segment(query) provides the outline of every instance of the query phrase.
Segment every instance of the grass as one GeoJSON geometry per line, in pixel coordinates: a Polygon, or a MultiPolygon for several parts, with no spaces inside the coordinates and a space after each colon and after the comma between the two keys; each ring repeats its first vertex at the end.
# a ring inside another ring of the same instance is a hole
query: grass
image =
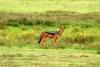
{"type": "Polygon", "coordinates": [[[41,14],[32,14],[26,15],[28,14],[12,13],[1,13],[0,16],[0,20],[3,20],[1,21],[0,22],[0,67],[99,67],[100,65],[100,60],[99,62],[100,56],[100,30],[99,17],[99,13],[87,14],[77,13],[66,13],[65,11],[64,15],[62,11],[60,15],[56,12],[52,12],[52,10],[49,14],[49,12],[41,14]],[[52,39],[46,42],[46,48],[44,49],[42,49],[41,45],[37,43],[38,38],[41,32],[46,31],[55,31],[60,26],[58,25],[63,25],[66,27],[64,32],[62,36],[60,37],[58,46],[54,46],[53,44],[54,44],[52,39]],[[52,17],[55,18],[57,19],[52,19],[52,18],[52,17]],[[33,19],[34,18],[36,19],[33,19]]]}
{"type": "Polygon", "coordinates": [[[60,0],[62,1],[58,0],[51,0],[53,1],[49,0],[42,0],[44,1],[38,0],[27,0],[29,1],[25,0],[20,0],[22,1],[18,0],[14,0],[4,1],[0,0],[0,11],[11,12],[18,13],[22,12],[20,13],[25,13],[40,12],[50,11],[53,10],[51,11],[58,10],[68,11],[71,12],[69,11],[74,12],[86,13],[91,12],[100,12],[100,4],[99,6],[100,1],[98,0],[74,0],[76,1],[72,0],[60,0]]]}
{"type": "MultiPolygon", "coordinates": [[[[92,27],[87,28],[81,27],[81,24],[78,24],[78,27],[76,23],[75,25],[71,23],[72,24],[67,25],[65,30],[63,34],[59,39],[59,45],[60,46],[56,47],[53,45],[54,43],[53,39],[47,41],[46,44],[46,48],[56,48],[67,49],[65,48],[70,47],[82,49],[96,49],[98,50],[99,49],[100,39],[99,41],[100,37],[100,28],[97,26],[96,28],[95,25],[92,27]]],[[[35,25],[31,26],[17,26],[19,27],[11,26],[7,26],[6,25],[7,29],[1,31],[1,38],[0,45],[9,46],[18,46],[22,47],[24,46],[31,47],[35,47],[32,49],[37,48],[41,48],[41,45],[38,44],[38,38],[41,33],[41,32],[46,31],[54,31],[59,27],[55,26],[50,26],[42,25],[44,26],[38,25],[33,26],[35,25]],[[33,45],[35,46],[30,46],[33,45]]]]}
{"type": "Polygon", "coordinates": [[[0,24],[0,45],[9,46],[21,46],[19,47],[30,45],[34,45],[35,47],[33,48],[40,48],[40,47],[37,42],[38,38],[41,33],[41,32],[46,31],[53,31],[57,30],[60,25],[62,25],[66,27],[66,28],[62,36],[60,37],[59,41],[59,45],[60,46],[56,47],[53,45],[53,39],[47,42],[46,43],[46,48],[61,48],[65,49],[67,47],[71,47],[83,49],[100,49],[100,27],[99,20],[100,14],[98,13],[83,13],[71,12],[55,11],[48,11],[50,12],[40,13],[29,14],[13,13],[4,13],[6,12],[0,14],[1,19],[0,24]]]}
{"type": "Polygon", "coordinates": [[[25,47],[20,48],[18,47],[6,47],[2,46],[4,47],[0,47],[0,66],[3,67],[7,66],[8,67],[31,67],[29,66],[34,67],[43,67],[41,66],[48,67],[77,67],[75,66],[80,67],[99,67],[100,65],[100,60],[99,62],[100,57],[99,54],[96,53],[96,50],[89,50],[73,49],[70,48],[66,49],[58,49],[60,50],[52,49],[32,49],[25,47]]]}

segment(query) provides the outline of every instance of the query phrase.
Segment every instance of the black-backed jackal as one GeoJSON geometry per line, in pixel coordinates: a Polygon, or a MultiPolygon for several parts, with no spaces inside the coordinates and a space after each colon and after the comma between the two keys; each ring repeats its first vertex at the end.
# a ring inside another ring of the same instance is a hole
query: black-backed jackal
{"type": "Polygon", "coordinates": [[[61,26],[58,31],[52,32],[42,32],[38,40],[38,43],[42,43],[42,47],[45,48],[45,43],[47,39],[54,38],[55,45],[59,44],[58,43],[58,39],[61,34],[62,36],[62,34],[64,31],[65,27],[63,26],[61,26]]]}

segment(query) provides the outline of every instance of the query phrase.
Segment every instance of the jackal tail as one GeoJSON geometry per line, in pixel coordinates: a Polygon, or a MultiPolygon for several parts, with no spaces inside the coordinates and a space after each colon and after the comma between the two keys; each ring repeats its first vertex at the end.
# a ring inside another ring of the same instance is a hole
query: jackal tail
{"type": "Polygon", "coordinates": [[[42,34],[41,34],[38,39],[38,43],[40,44],[42,39],[42,34]]]}

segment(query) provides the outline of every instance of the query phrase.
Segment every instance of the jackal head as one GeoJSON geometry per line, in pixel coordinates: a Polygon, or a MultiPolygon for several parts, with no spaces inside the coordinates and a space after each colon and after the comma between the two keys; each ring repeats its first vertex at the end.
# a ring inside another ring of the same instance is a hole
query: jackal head
{"type": "Polygon", "coordinates": [[[65,29],[65,26],[60,26],[59,29],[59,35],[62,35],[65,29]]]}

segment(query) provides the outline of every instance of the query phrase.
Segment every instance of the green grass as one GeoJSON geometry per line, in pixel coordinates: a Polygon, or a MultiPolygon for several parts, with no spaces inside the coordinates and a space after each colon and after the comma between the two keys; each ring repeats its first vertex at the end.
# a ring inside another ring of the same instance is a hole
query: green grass
{"type": "Polygon", "coordinates": [[[100,49],[100,25],[99,20],[100,14],[98,13],[85,13],[87,14],[81,13],[76,13],[68,12],[70,13],[65,12],[61,11],[63,12],[58,11],[58,12],[53,11],[55,12],[39,13],[41,14],[35,13],[37,14],[29,14],[13,13],[1,13],[0,15],[1,19],[0,26],[0,45],[9,46],[20,46],[35,45],[36,48],[40,48],[40,44],[39,46],[37,42],[38,40],[38,38],[41,33],[41,32],[46,31],[55,31],[62,25],[66,27],[64,32],[62,36],[59,39],[59,46],[56,47],[52,44],[54,44],[53,39],[46,42],[46,48],[63,48],[70,47],[84,49],[100,49]],[[61,14],[58,13],[60,12],[61,14]]]}
{"type": "MultiPolygon", "coordinates": [[[[60,14],[56,15],[55,13],[57,12],[51,13],[48,12],[47,14],[35,14],[37,15],[32,14],[28,15],[13,13],[1,13],[0,16],[1,19],[0,24],[0,67],[100,67],[100,45],[100,28],[99,17],[99,13],[89,14],[78,14],[77,12],[77,15],[73,13],[67,13],[65,12],[64,16],[60,14]],[[47,41],[46,44],[46,48],[43,49],[40,44],[37,43],[38,38],[42,31],[55,31],[60,25],[64,25],[66,27],[64,32],[62,36],[60,37],[58,46],[54,46],[54,42],[53,39],[47,41]],[[52,18],[57,18],[55,19],[52,18]],[[53,21],[50,20],[52,19],[53,21]],[[53,15],[50,15],[51,14],[53,15]],[[33,19],[34,18],[36,19],[33,19]]],[[[63,13],[62,11],[61,13],[63,13]]]]}
{"type": "Polygon", "coordinates": [[[0,0],[0,11],[9,12],[24,13],[40,12],[51,11],[59,10],[73,12],[79,12],[83,13],[94,12],[100,12],[100,3],[99,5],[100,1],[98,0],[42,0],[44,1],[38,0],[11,0],[7,1],[3,0],[0,0]]]}
{"type": "MultiPolygon", "coordinates": [[[[46,48],[52,48],[56,49],[57,48],[66,49],[68,47],[76,48],[81,49],[98,49],[96,50],[100,49],[100,29],[97,25],[97,28],[96,25],[91,26],[93,27],[87,28],[86,28],[82,26],[81,28],[81,24],[78,24],[78,27],[77,24],[72,24],[72,23],[68,25],[67,25],[63,34],[59,39],[59,45],[56,47],[53,45],[54,43],[53,39],[47,41],[46,44],[46,48]]],[[[17,46],[21,47],[26,46],[30,48],[41,48],[41,45],[38,44],[38,39],[41,33],[41,32],[46,31],[56,31],[58,27],[56,26],[50,26],[42,25],[44,26],[38,25],[34,25],[32,26],[20,26],[16,27],[12,26],[7,26],[6,25],[7,29],[3,30],[0,31],[1,35],[0,33],[1,36],[0,41],[1,39],[0,44],[0,45],[5,46],[17,46]]]]}
{"type": "Polygon", "coordinates": [[[0,67],[100,67],[100,55],[96,53],[98,52],[95,50],[88,50],[72,49],[71,48],[65,49],[58,49],[60,50],[52,49],[32,49],[25,47],[20,48],[16,47],[6,47],[2,46],[4,47],[0,47],[0,67]]]}

